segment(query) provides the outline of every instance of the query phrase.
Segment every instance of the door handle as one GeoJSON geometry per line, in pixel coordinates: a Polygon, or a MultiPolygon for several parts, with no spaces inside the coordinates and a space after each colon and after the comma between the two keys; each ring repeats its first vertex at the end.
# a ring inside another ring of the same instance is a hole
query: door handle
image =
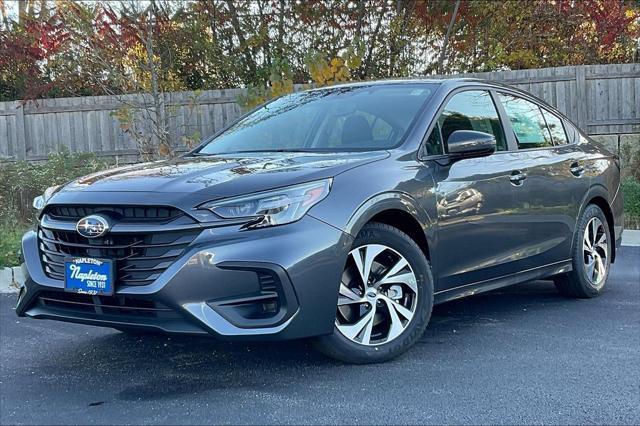
{"type": "Polygon", "coordinates": [[[584,166],[581,165],[577,162],[575,162],[571,164],[570,169],[571,174],[572,174],[577,177],[581,177],[584,172],[584,166]]]}
{"type": "Polygon", "coordinates": [[[526,173],[523,172],[519,170],[517,170],[512,172],[509,179],[513,185],[518,186],[522,185],[527,176],[526,173]]]}

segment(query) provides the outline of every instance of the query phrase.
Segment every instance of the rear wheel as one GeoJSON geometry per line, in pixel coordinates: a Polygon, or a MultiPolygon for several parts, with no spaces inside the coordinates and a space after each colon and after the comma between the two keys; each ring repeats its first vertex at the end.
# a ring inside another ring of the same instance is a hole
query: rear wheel
{"type": "Polygon", "coordinates": [[[609,273],[611,254],[611,238],[607,220],[603,212],[598,206],[591,204],[584,211],[578,223],[574,239],[573,268],[571,272],[554,278],[555,285],[560,293],[568,297],[585,298],[591,298],[597,296],[603,291],[609,273]]]}
{"type": "Polygon", "coordinates": [[[317,339],[319,348],[327,355],[343,361],[355,363],[369,363],[386,361],[406,351],[422,334],[428,322],[433,302],[433,282],[429,264],[422,251],[412,239],[397,229],[385,224],[372,223],[365,226],[356,239],[350,252],[343,273],[337,303],[334,334],[317,339]]]}

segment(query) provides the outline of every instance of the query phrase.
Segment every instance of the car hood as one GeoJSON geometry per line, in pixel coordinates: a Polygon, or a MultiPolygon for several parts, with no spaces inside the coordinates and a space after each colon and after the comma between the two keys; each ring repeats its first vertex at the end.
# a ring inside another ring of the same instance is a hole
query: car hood
{"type": "Polygon", "coordinates": [[[82,177],[65,186],[59,193],[81,192],[135,192],[188,193],[194,195],[198,193],[212,197],[225,197],[259,191],[324,178],[332,177],[351,168],[385,158],[390,154],[385,151],[370,152],[310,153],[264,153],[231,154],[196,157],[183,157],[171,160],[138,164],[129,166],[116,168],[82,177]]]}

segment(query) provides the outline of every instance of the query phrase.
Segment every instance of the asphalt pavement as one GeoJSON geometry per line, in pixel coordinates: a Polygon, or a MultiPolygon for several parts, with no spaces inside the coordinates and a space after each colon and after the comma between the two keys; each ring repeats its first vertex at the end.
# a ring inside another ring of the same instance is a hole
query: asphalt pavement
{"type": "Polygon", "coordinates": [[[332,361],[315,352],[308,341],[264,344],[231,344],[203,338],[155,336],[131,337],[115,330],[15,317],[13,306],[15,295],[0,295],[0,424],[45,424],[74,423],[90,424],[267,423],[386,423],[403,424],[426,423],[509,423],[640,424],[640,247],[623,247],[611,274],[605,294],[594,300],[573,300],[560,297],[550,282],[537,281],[436,306],[428,329],[418,344],[403,356],[386,364],[355,366],[332,361]]]}

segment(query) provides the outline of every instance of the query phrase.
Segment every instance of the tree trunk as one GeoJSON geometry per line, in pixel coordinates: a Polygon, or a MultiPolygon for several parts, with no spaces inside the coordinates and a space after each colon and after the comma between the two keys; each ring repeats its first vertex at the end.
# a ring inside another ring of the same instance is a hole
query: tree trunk
{"type": "Polygon", "coordinates": [[[437,69],[437,73],[442,75],[443,71],[443,66],[445,55],[448,45],[450,37],[455,21],[460,4],[461,0],[456,0],[452,16],[448,25],[447,30],[440,53],[438,60],[437,69]]]}
{"type": "Polygon", "coordinates": [[[285,10],[286,4],[285,0],[280,0],[278,22],[278,38],[277,45],[278,59],[281,60],[284,58],[284,32],[285,10]]]}
{"type": "Polygon", "coordinates": [[[18,21],[19,25],[24,25],[26,18],[27,14],[26,9],[28,4],[24,1],[19,1],[18,4],[18,21]]]}
{"type": "Polygon", "coordinates": [[[369,42],[369,47],[364,61],[363,68],[361,72],[361,78],[365,79],[369,76],[369,71],[373,57],[373,51],[375,47],[384,14],[384,7],[378,17],[375,28],[370,41],[369,42]]]}
{"type": "Polygon", "coordinates": [[[226,0],[227,5],[231,16],[231,24],[237,37],[239,41],[240,48],[245,59],[246,65],[248,68],[250,78],[256,78],[256,65],[251,51],[247,45],[245,37],[239,21],[238,12],[233,0],[226,0]]]}
{"type": "Polygon", "coordinates": [[[397,0],[396,7],[396,14],[398,17],[402,14],[401,28],[402,30],[401,34],[394,36],[389,39],[389,72],[388,77],[392,77],[396,76],[395,69],[397,63],[401,52],[400,44],[404,45],[404,40],[407,36],[406,29],[409,19],[413,13],[416,4],[416,0],[397,0]]]}
{"type": "Polygon", "coordinates": [[[262,67],[267,69],[271,69],[272,59],[272,52],[271,41],[269,33],[268,24],[266,23],[265,12],[264,8],[265,2],[261,0],[257,0],[258,14],[258,21],[256,33],[261,35],[265,33],[265,39],[261,41],[261,46],[263,54],[262,67]]]}
{"type": "Polygon", "coordinates": [[[161,151],[162,154],[172,156],[174,151],[168,139],[168,133],[166,127],[165,112],[163,95],[159,87],[157,65],[155,61],[153,34],[153,22],[155,18],[155,5],[153,1],[148,10],[149,19],[147,23],[147,32],[145,40],[145,48],[147,56],[147,62],[151,79],[151,86],[154,109],[154,132],[158,142],[158,148],[162,150],[168,150],[168,152],[161,151]]]}
{"type": "Polygon", "coordinates": [[[5,2],[4,0],[0,0],[0,14],[2,18],[3,26],[3,30],[8,31],[9,29],[9,22],[7,14],[5,2]]]}

